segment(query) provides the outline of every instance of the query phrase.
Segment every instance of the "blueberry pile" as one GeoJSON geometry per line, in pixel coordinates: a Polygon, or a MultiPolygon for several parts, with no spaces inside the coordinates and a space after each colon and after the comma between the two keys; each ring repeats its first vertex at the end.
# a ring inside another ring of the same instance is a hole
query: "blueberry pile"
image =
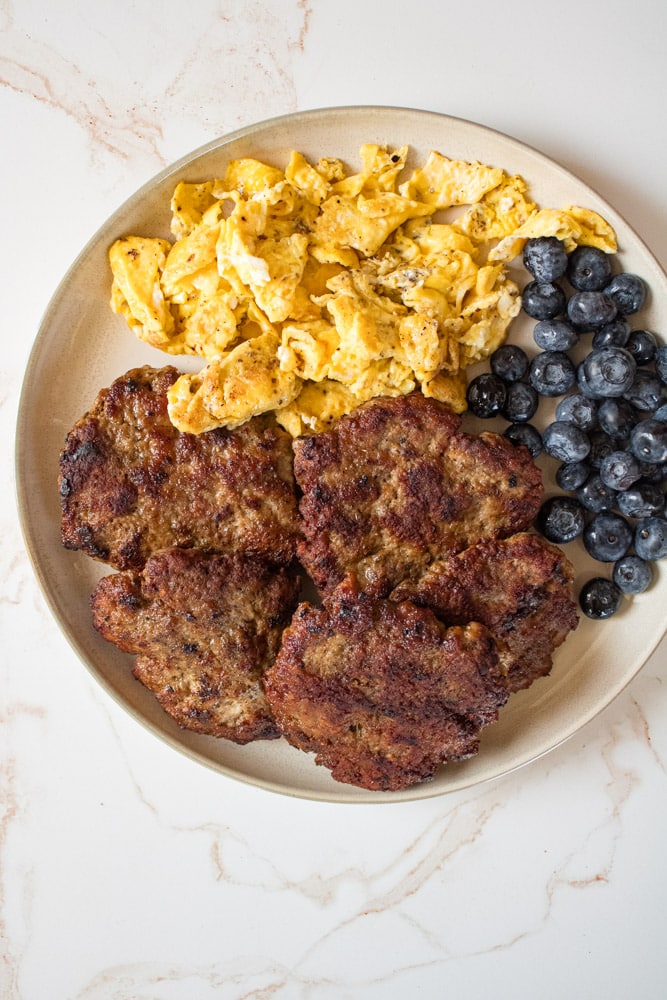
{"type": "Polygon", "coordinates": [[[639,594],[651,585],[654,561],[667,557],[667,525],[664,485],[667,480],[667,349],[650,330],[632,329],[629,318],[640,311],[648,295],[645,282],[638,275],[615,271],[615,257],[591,246],[579,246],[569,254],[557,237],[543,237],[527,240],[522,260],[532,278],[522,292],[522,308],[536,323],[532,335],[539,351],[531,357],[517,345],[504,344],[490,356],[490,369],[469,382],[467,397],[469,412],[480,418],[502,417],[509,423],[504,433],[513,442],[526,445],[534,457],[544,452],[558,462],[554,480],[564,493],[545,500],[535,524],[546,539],[560,545],[580,537],[589,556],[611,566],[611,579],[599,575],[586,583],[578,597],[584,614],[595,619],[609,618],[619,610],[624,594],[639,594]],[[531,421],[542,397],[558,399],[554,419],[541,433],[531,421]]]}

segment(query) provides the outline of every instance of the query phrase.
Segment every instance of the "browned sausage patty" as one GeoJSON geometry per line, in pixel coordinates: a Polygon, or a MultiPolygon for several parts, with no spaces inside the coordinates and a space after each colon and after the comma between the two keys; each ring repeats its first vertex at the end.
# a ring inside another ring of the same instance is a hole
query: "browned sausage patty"
{"type": "Polygon", "coordinates": [[[445,405],[416,393],[405,397],[375,399],[342,418],[331,431],[294,440],[295,475],[302,492],[300,515],[303,538],[298,547],[299,558],[321,592],[329,592],[352,570],[365,591],[383,595],[403,580],[418,578],[432,560],[485,538],[505,537],[530,526],[543,498],[541,474],[527,450],[494,433],[469,434],[460,432],[460,419],[445,405]]]}
{"type": "Polygon", "coordinates": [[[419,581],[407,581],[398,586],[391,595],[392,600],[411,600],[432,610],[446,624],[461,624],[474,620],[483,623],[499,642],[502,661],[506,667],[511,692],[527,687],[537,678],[551,671],[553,652],[577,625],[578,615],[572,593],[573,567],[561,551],[534,534],[519,533],[506,540],[486,540],[450,557],[434,562],[419,581]]]}
{"type": "Polygon", "coordinates": [[[172,548],[158,552],[148,559],[142,572],[126,571],[102,578],[92,597],[93,624],[103,637],[124,651],[137,655],[133,674],[156,695],[163,708],[184,728],[242,743],[278,735],[263,687],[264,672],[273,661],[279,647],[282,630],[289,621],[297,601],[298,583],[285,569],[273,570],[259,560],[239,555],[221,555],[172,548]]]}
{"type": "Polygon", "coordinates": [[[294,557],[298,525],[292,466],[291,440],[285,432],[258,417],[234,431],[215,430],[195,436],[178,432],[169,421],[166,392],[179,375],[175,368],[168,366],[161,369],[146,367],[131,370],[100,392],[92,409],[69,432],[60,460],[59,482],[62,508],[62,541],[67,548],[79,549],[120,569],[140,568],[151,553],[168,546],[199,546],[218,551],[241,550],[286,564],[294,557]]]}
{"type": "Polygon", "coordinates": [[[307,603],[300,604],[284,634],[281,651],[265,678],[266,691],[279,728],[292,745],[316,754],[316,762],[329,768],[336,780],[372,790],[397,790],[431,778],[440,763],[466,758],[477,752],[481,727],[495,720],[508,695],[507,683],[492,636],[480,623],[446,629],[430,611],[408,602],[396,603],[362,594],[351,580],[347,580],[317,608],[307,603]]]}

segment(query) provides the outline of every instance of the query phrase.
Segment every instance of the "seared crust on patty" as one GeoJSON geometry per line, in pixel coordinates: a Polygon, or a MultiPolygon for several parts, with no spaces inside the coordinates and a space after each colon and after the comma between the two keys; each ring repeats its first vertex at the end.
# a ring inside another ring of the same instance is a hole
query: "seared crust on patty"
{"type": "Polygon", "coordinates": [[[133,674],[156,695],[159,702],[181,727],[240,743],[279,736],[263,687],[264,673],[277,654],[283,629],[289,621],[298,597],[298,580],[284,569],[273,569],[258,559],[235,554],[215,554],[172,548],[153,554],[141,572],[125,571],[101,579],[92,597],[93,624],[100,634],[126,652],[137,654],[133,674]]]}
{"type": "Polygon", "coordinates": [[[280,653],[265,677],[265,687],[277,724],[290,743],[303,750],[315,753],[317,763],[328,767],[336,780],[372,790],[397,790],[431,778],[440,763],[466,758],[477,752],[481,727],[495,720],[509,693],[492,635],[480,623],[446,629],[431,612],[408,601],[397,603],[363,594],[350,577],[317,608],[307,603],[300,604],[284,634],[280,653]]]}
{"type": "Polygon", "coordinates": [[[240,550],[286,564],[294,557],[298,530],[290,436],[267,420],[255,418],[233,431],[215,430],[198,435],[182,434],[169,421],[166,392],[180,374],[171,365],[158,370],[147,366],[131,370],[100,392],[93,407],[69,432],[61,457],[59,482],[62,510],[61,532],[64,546],[80,550],[119,569],[139,568],[154,551],[171,546],[198,546],[218,551],[240,550]]]}
{"type": "Polygon", "coordinates": [[[490,431],[475,435],[460,432],[460,419],[445,405],[416,393],[403,397],[375,399],[343,417],[331,431],[294,439],[295,477],[303,495],[299,505],[303,538],[298,545],[299,558],[321,592],[328,593],[350,572],[355,572],[364,591],[385,595],[404,579],[419,578],[431,561],[453,551],[459,551],[482,538],[502,538],[529,527],[543,499],[541,474],[527,450],[490,431]]]}
{"type": "Polygon", "coordinates": [[[459,553],[433,563],[419,580],[402,582],[392,593],[391,600],[411,600],[421,606],[428,607],[446,624],[461,624],[474,620],[483,623],[497,639],[512,692],[528,687],[534,680],[551,672],[553,652],[579,623],[572,591],[573,566],[560,550],[534,534],[519,533],[505,540],[485,540],[459,553]]]}

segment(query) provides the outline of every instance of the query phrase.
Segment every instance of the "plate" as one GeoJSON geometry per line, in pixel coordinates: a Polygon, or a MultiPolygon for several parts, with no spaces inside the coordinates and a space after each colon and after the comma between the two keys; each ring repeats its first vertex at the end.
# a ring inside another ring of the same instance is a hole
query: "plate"
{"type": "MultiPolygon", "coordinates": [[[[242,746],[180,730],[130,672],[131,658],[101,639],[90,624],[89,597],[104,569],[85,555],[64,550],[60,541],[60,510],[57,486],[58,458],[67,430],[92,404],[99,390],[131,367],[180,362],[139,342],[109,307],[110,276],[106,251],[115,238],[132,233],[169,237],[170,197],[178,179],[194,181],[220,176],[227,160],[250,155],[284,168],[290,151],[297,148],[309,158],[341,157],[354,167],[363,142],[410,146],[416,160],[423,160],[432,148],[454,158],[482,161],[524,175],[534,200],[545,208],[577,203],[600,212],[617,230],[621,267],[643,275],[652,291],[640,323],[655,331],[667,331],[667,278],[643,242],[610,205],[569,172],[528,146],[482,126],[436,113],[392,107],[344,107],[303,112],[262,122],[205,145],[160,173],[116,210],[82,251],[63,279],[45,313],[27,367],[18,415],[16,457],[18,500],[25,541],[37,577],[52,612],[74,650],[103,688],[141,724],[176,750],[229,777],[286,795],[337,802],[377,802],[416,800],[457,790],[504,775],[557,747],[606,707],[632,679],[664,634],[667,576],[663,569],[648,592],[625,602],[624,610],[608,622],[583,621],[557,653],[552,674],[511,698],[497,723],[484,730],[480,752],[474,759],[441,768],[433,781],[396,793],[369,792],[334,782],[328,771],[281,739],[242,746]]],[[[578,541],[564,548],[576,566],[577,586],[602,569],[591,562],[578,541]]],[[[518,319],[511,329],[511,341],[531,345],[531,322],[518,319]]]]}

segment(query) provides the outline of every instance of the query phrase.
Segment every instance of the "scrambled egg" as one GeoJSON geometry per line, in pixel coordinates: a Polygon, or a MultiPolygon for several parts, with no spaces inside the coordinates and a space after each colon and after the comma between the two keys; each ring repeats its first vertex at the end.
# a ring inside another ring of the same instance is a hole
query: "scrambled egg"
{"type": "Polygon", "coordinates": [[[140,339],[169,354],[199,356],[207,362],[199,373],[182,375],[168,393],[171,422],[182,431],[197,433],[220,426],[234,427],[267,410],[293,435],[325,429],[341,416],[373,396],[405,394],[418,389],[462,412],[466,406],[466,368],[491,354],[504,340],[510,323],[520,310],[520,294],[506,267],[532,236],[555,235],[570,249],[583,242],[614,253],[617,243],[612,228],[598,214],[580,207],[541,208],[531,201],[524,179],[480,163],[452,160],[435,151],[401,183],[409,148],[392,150],[368,143],[360,149],[360,171],[349,174],[341,160],[326,158],[311,165],[300,152],[293,152],[284,171],[251,158],[230,161],[223,178],[177,185],[171,201],[173,242],[131,235],[115,242],[108,253],[113,276],[111,304],[140,339]]]}

